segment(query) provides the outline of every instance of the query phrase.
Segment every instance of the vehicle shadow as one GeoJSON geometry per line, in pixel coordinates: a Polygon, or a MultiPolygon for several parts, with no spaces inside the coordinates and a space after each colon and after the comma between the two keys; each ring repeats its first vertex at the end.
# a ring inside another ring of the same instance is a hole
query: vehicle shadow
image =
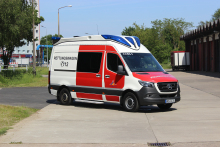
{"type": "Polygon", "coordinates": [[[58,100],[54,99],[50,99],[46,101],[46,102],[50,104],[53,104],[58,100]]]}
{"type": "MultiPolygon", "coordinates": [[[[126,112],[120,104],[114,103],[105,102],[104,104],[95,104],[89,103],[77,102],[73,101],[72,105],[69,106],[72,106],[81,108],[98,109],[104,109],[111,110],[122,111],[126,112]]],[[[171,106],[171,108],[167,110],[163,110],[159,109],[156,105],[152,105],[150,106],[141,106],[139,109],[136,113],[155,113],[168,112],[177,110],[176,108],[172,108],[171,106]]],[[[61,105],[60,102],[55,99],[51,99],[53,100],[47,100],[46,102],[51,104],[60,105],[61,105]]]]}

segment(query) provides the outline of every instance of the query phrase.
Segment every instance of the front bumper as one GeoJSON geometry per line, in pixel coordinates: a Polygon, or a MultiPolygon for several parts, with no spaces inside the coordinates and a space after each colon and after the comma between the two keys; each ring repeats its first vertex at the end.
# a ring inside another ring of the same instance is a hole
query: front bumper
{"type": "Polygon", "coordinates": [[[141,90],[136,92],[136,94],[138,97],[138,98],[140,105],[144,106],[158,104],[166,104],[166,100],[173,99],[175,100],[175,103],[179,102],[181,98],[180,95],[180,88],[178,85],[178,89],[176,93],[166,93],[166,94],[164,93],[162,94],[158,92],[156,88],[146,87],[142,87],[141,90]]]}

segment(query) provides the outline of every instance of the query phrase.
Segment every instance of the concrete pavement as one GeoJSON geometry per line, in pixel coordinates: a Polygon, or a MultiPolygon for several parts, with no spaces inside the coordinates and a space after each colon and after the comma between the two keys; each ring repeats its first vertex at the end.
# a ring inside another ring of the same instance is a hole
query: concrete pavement
{"type": "Polygon", "coordinates": [[[214,72],[195,71],[189,71],[185,72],[181,71],[177,71],[167,70],[167,71],[178,79],[180,83],[181,83],[188,86],[205,92],[216,96],[219,97],[220,97],[220,77],[220,73],[216,72],[212,73],[214,72]]]}
{"type": "Polygon", "coordinates": [[[12,142],[22,142],[24,146],[59,146],[77,146],[81,147],[88,146],[101,146],[105,147],[114,146],[118,147],[131,146],[147,146],[147,143],[166,142],[170,142],[174,146],[211,146],[215,147],[220,146],[220,98],[218,95],[220,85],[219,78],[208,77],[201,75],[194,75],[190,73],[178,72],[170,73],[177,77],[180,82],[182,100],[178,103],[173,105],[169,111],[162,111],[155,106],[143,107],[136,113],[125,112],[120,106],[115,104],[99,105],[80,103],[76,103],[71,106],[62,106],[57,103],[51,104],[37,112],[37,113],[15,125],[13,129],[9,130],[7,134],[0,137],[0,147],[10,147],[15,145],[8,143],[12,142]],[[200,84],[204,84],[210,86],[215,85],[211,88],[205,88],[200,84]],[[196,78],[198,79],[196,83],[196,78]]]}

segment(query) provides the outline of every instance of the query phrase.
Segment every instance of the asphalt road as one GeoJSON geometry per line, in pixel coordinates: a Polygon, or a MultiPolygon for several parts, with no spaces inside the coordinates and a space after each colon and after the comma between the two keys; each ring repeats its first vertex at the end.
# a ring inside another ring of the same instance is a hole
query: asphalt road
{"type": "Polygon", "coordinates": [[[49,94],[48,91],[47,87],[18,87],[14,88],[4,88],[0,89],[0,104],[16,106],[25,106],[33,108],[41,109],[50,104],[56,101],[56,97],[49,94]]]}

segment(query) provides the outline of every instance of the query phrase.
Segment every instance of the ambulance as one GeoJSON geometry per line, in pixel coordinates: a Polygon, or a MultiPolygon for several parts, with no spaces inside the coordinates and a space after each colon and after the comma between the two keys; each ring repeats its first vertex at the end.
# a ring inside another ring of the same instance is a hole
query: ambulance
{"type": "Polygon", "coordinates": [[[85,102],[89,103],[102,104],[106,102],[111,102],[120,104],[126,111],[133,112],[138,111],[140,106],[156,105],[161,109],[168,109],[175,103],[180,102],[180,89],[178,81],[175,77],[166,72],[146,47],[140,43],[139,37],[133,36],[100,35],[99,35],[95,35],[91,36],[86,36],[70,38],[53,38],[59,40],[54,44],[51,55],[48,79],[48,89],[49,93],[57,97],[57,100],[63,105],[68,105],[72,104],[73,100],[77,102],[85,102]]]}

